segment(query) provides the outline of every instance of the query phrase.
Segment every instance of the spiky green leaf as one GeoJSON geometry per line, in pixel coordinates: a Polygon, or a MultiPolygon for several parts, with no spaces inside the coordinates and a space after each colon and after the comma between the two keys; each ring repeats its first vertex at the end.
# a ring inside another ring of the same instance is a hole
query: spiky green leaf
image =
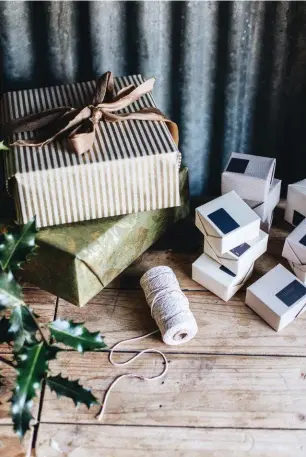
{"type": "Polygon", "coordinates": [[[11,401],[11,413],[15,431],[21,439],[30,427],[32,402],[36,395],[36,391],[40,388],[42,380],[45,376],[48,370],[48,365],[49,361],[55,358],[58,348],[47,345],[44,341],[30,346],[24,346],[16,358],[17,362],[16,368],[18,373],[15,387],[11,401]]]}
{"type": "Polygon", "coordinates": [[[37,342],[36,338],[36,334],[38,329],[31,310],[26,306],[17,306],[12,309],[10,320],[10,327],[9,332],[13,335],[14,343],[14,348],[15,352],[19,351],[25,343],[31,344],[37,342]]]}
{"type": "Polygon", "coordinates": [[[21,268],[23,264],[27,259],[27,257],[35,250],[35,240],[37,231],[35,217],[22,227],[17,226],[12,228],[6,233],[0,234],[0,267],[5,271],[9,269],[13,272],[21,268]]]}
{"type": "Polygon", "coordinates": [[[0,141],[0,152],[2,150],[7,151],[10,149],[5,145],[3,141],[0,141]]]}
{"type": "Polygon", "coordinates": [[[89,409],[93,404],[97,404],[98,402],[95,396],[87,389],[80,385],[78,380],[72,381],[67,378],[62,377],[60,373],[59,375],[55,376],[50,376],[46,379],[46,383],[52,391],[56,392],[57,396],[60,397],[64,396],[72,399],[76,406],[82,403],[86,405],[89,409]]]}
{"type": "Polygon", "coordinates": [[[0,270],[0,309],[10,308],[21,305],[23,302],[22,289],[16,281],[11,271],[5,272],[0,270]]]}
{"type": "Polygon", "coordinates": [[[10,331],[9,333],[10,324],[10,320],[8,318],[4,317],[2,317],[0,321],[0,344],[6,343],[10,343],[14,340],[13,335],[10,331]]]}
{"type": "Polygon", "coordinates": [[[75,349],[80,352],[100,350],[106,348],[102,335],[98,332],[89,332],[87,328],[81,323],[75,323],[72,321],[58,319],[48,325],[52,336],[58,343],[62,343],[75,349]]]}

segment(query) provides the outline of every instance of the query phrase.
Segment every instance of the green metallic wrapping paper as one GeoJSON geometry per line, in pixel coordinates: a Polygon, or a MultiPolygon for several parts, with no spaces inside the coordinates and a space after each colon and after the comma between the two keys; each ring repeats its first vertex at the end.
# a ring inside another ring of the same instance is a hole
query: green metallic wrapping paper
{"type": "Polygon", "coordinates": [[[156,241],[167,229],[170,225],[187,215],[189,211],[188,168],[182,168],[180,172],[180,184],[181,206],[177,207],[143,212],[84,222],[41,229],[37,237],[37,255],[32,258],[23,271],[23,279],[78,306],[83,306],[114,279],[156,241]]]}

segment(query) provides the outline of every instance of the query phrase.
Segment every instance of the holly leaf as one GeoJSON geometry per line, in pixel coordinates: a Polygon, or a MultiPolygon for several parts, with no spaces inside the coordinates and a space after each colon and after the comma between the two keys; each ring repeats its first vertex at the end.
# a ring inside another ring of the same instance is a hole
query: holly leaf
{"type": "Polygon", "coordinates": [[[23,304],[22,289],[16,281],[11,271],[5,272],[0,270],[0,309],[11,308],[23,304]]]}
{"type": "Polygon", "coordinates": [[[13,335],[10,331],[9,333],[10,324],[10,320],[8,318],[4,317],[2,317],[0,321],[0,344],[7,343],[9,343],[8,344],[12,342],[14,338],[13,339],[13,335]]]}
{"type": "Polygon", "coordinates": [[[3,141],[0,141],[0,150],[8,151],[9,149],[4,143],[3,141]]]}
{"type": "Polygon", "coordinates": [[[56,392],[57,396],[60,397],[64,396],[72,399],[76,407],[77,406],[82,403],[86,405],[88,409],[94,404],[98,404],[96,397],[92,394],[90,390],[86,389],[80,385],[78,380],[72,381],[67,378],[62,377],[60,373],[59,375],[55,376],[51,376],[46,379],[47,384],[52,391],[56,392]]]}
{"type": "Polygon", "coordinates": [[[89,332],[87,328],[81,323],[75,323],[72,321],[58,319],[48,325],[52,336],[58,343],[62,343],[75,349],[80,352],[100,350],[106,348],[102,335],[98,332],[89,332]]]}
{"type": "Polygon", "coordinates": [[[25,225],[21,227],[17,226],[9,230],[9,232],[0,234],[0,266],[5,272],[8,268],[13,272],[21,268],[23,264],[27,259],[27,257],[35,250],[35,240],[37,232],[35,217],[25,225]]]}
{"type": "Polygon", "coordinates": [[[47,345],[44,341],[30,346],[24,346],[20,352],[16,357],[17,363],[16,369],[18,373],[15,387],[11,401],[11,413],[14,426],[14,430],[21,439],[30,427],[30,422],[32,418],[31,410],[33,401],[36,395],[37,390],[40,388],[42,380],[45,376],[48,370],[48,365],[49,361],[55,358],[59,348],[47,345]]]}
{"type": "Polygon", "coordinates": [[[9,332],[12,334],[14,341],[14,349],[17,353],[19,351],[25,343],[31,344],[37,342],[36,338],[37,326],[31,310],[26,306],[15,306],[11,312],[9,332]]]}

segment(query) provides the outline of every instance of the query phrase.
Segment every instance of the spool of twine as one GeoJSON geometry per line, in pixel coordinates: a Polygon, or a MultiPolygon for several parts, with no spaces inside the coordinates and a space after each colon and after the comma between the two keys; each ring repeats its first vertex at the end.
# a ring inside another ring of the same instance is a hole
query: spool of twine
{"type": "Polygon", "coordinates": [[[144,381],[151,381],[159,379],[167,373],[168,369],[168,361],[165,355],[159,350],[150,348],[141,351],[127,361],[118,363],[113,360],[113,352],[123,343],[140,340],[152,335],[160,331],[164,343],[170,345],[178,345],[186,342],[192,339],[196,334],[198,330],[197,324],[193,315],[189,308],[189,303],[187,298],[180,288],[179,284],[175,275],[171,268],[164,266],[160,266],[149,269],[143,276],[140,281],[141,286],[144,291],[147,302],[151,310],[151,314],[155,321],[159,329],[144,335],[121,341],[114,345],[109,354],[109,360],[112,365],[119,367],[127,365],[134,361],[145,353],[157,353],[162,357],[164,364],[162,371],[158,374],[150,377],[146,377],[140,374],[128,373],[120,375],[110,384],[105,394],[103,403],[97,418],[102,420],[111,391],[120,380],[124,378],[137,378],[144,381]]]}
{"type": "Polygon", "coordinates": [[[190,341],[196,334],[198,330],[196,321],[189,307],[189,303],[187,298],[181,289],[177,279],[172,269],[166,266],[158,266],[150,269],[143,275],[140,281],[141,286],[145,294],[147,302],[151,310],[151,314],[160,330],[164,343],[168,345],[178,345],[190,341]]]}

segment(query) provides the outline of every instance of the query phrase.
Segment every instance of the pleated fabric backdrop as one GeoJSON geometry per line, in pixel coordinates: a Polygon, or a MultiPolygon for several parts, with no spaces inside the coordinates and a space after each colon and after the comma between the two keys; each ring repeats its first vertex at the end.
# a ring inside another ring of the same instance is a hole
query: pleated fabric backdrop
{"type": "Polygon", "coordinates": [[[285,184],[306,177],[306,2],[174,2],[166,1],[131,2],[108,1],[100,2],[16,2],[0,1],[0,35],[1,91],[92,79],[106,70],[112,70],[117,76],[138,73],[157,77],[154,96],[161,109],[179,124],[181,135],[180,147],[184,161],[190,169],[192,195],[215,194],[220,191],[220,174],[231,151],[277,157],[277,175],[285,184]]]}

